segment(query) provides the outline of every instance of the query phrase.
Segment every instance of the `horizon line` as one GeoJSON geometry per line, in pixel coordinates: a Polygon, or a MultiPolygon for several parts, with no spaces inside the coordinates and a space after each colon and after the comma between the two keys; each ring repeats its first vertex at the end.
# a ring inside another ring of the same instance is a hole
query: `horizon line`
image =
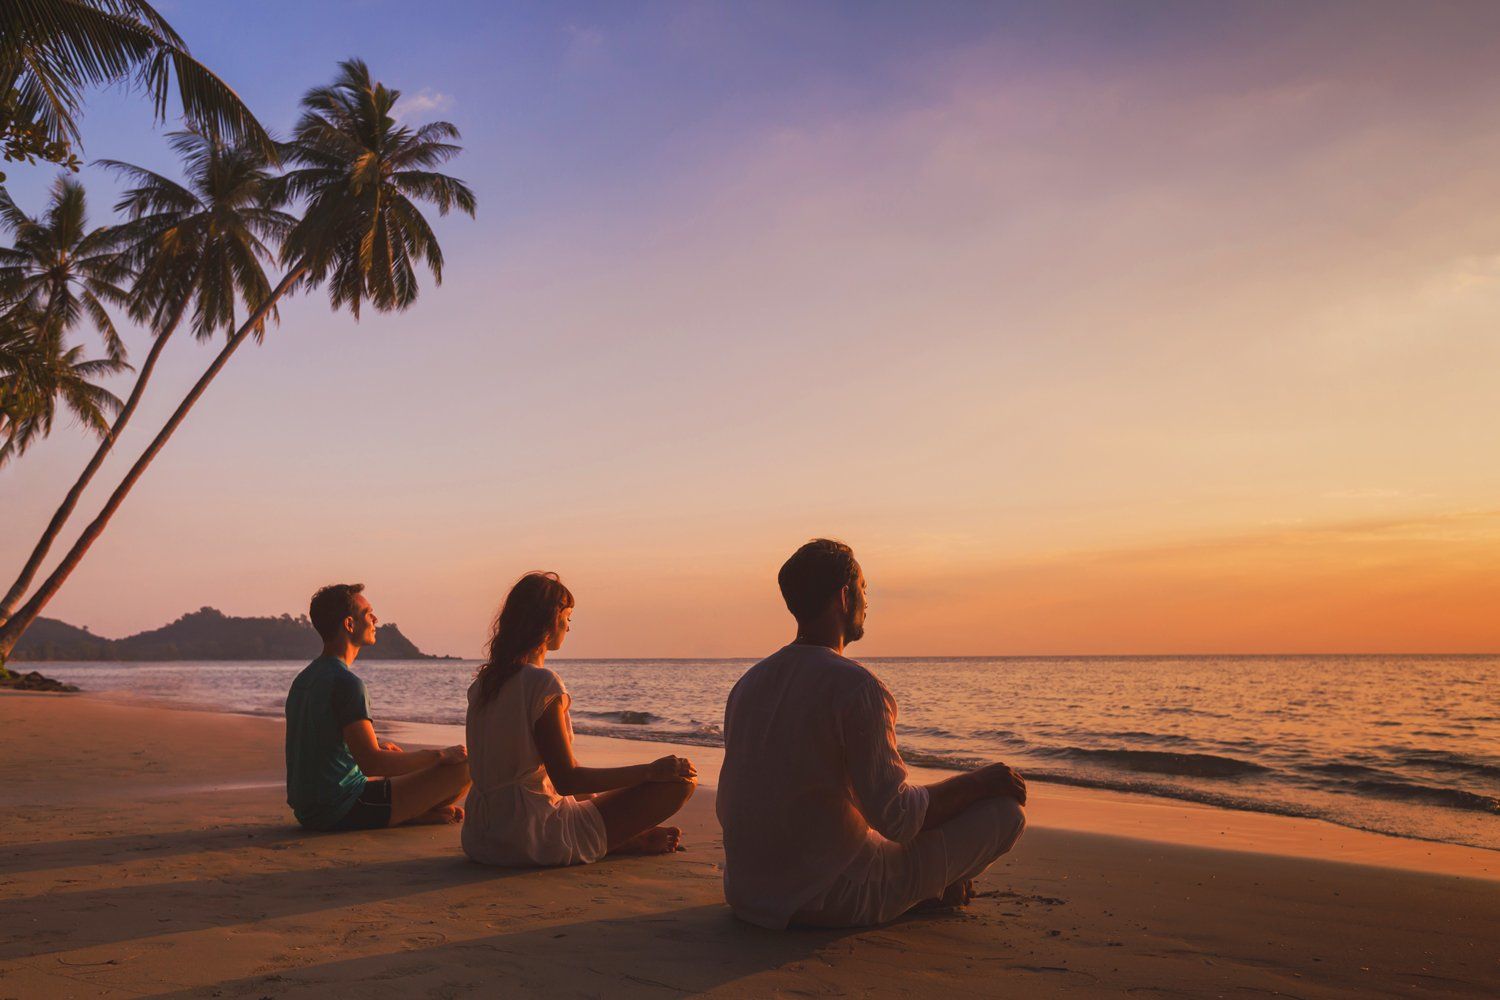
{"type": "MultiPolygon", "coordinates": [[[[1196,652],[1128,653],[963,654],[955,655],[931,654],[912,655],[890,654],[848,658],[874,661],[885,660],[979,660],[1054,659],[1127,659],[1194,658],[1224,657],[1229,658],[1346,657],[1460,657],[1471,658],[1500,657],[1500,652],[1491,651],[1471,652],[1406,652],[1376,651],[1372,652],[1196,652]]],[[[619,656],[549,657],[550,662],[628,662],[651,661],[692,662],[700,661],[761,660],[769,653],[747,656],[619,656]]],[[[484,658],[445,656],[441,658],[480,662],[484,658]]]]}

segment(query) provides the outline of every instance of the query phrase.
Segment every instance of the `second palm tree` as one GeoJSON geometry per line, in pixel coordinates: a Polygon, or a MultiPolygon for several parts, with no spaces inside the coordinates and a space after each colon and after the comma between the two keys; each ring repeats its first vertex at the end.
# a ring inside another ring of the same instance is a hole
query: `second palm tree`
{"type": "Polygon", "coordinates": [[[289,231],[280,251],[286,274],[230,338],[57,567],[18,611],[0,626],[0,666],[26,630],[75,569],[142,474],[242,342],[260,329],[282,296],[302,286],[327,285],[333,308],[348,307],[356,316],[366,300],[379,311],[404,310],[418,297],[417,268],[424,263],[440,284],[444,259],[435,235],[413,200],[432,202],[443,215],[456,208],[473,217],[477,200],[467,184],[434,170],[460,152],[458,130],[448,122],[436,122],[414,129],[398,122],[392,112],[401,94],[374,81],[362,60],[348,60],[331,86],[312,89],[303,99],[303,113],[282,153],[283,161],[296,166],[280,180],[284,197],[306,203],[302,217],[289,231]]]}

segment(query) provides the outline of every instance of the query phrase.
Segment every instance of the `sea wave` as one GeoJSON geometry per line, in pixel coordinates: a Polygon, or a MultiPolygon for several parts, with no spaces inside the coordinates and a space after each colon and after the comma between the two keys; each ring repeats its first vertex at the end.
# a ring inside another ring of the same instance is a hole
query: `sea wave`
{"type": "Polygon", "coordinates": [[[1138,730],[1125,730],[1121,731],[1103,731],[1096,733],[1085,733],[1085,738],[1091,737],[1103,740],[1156,744],[1180,747],[1196,747],[1200,745],[1199,741],[1191,737],[1178,734],[1167,734],[1138,730]]]}
{"type": "Polygon", "coordinates": [[[963,738],[962,734],[956,733],[944,728],[936,726],[910,726],[899,723],[896,728],[899,734],[906,736],[920,736],[958,739],[963,738]]]}
{"type": "Polygon", "coordinates": [[[900,752],[904,762],[909,766],[913,766],[965,771],[972,770],[992,762],[991,760],[941,751],[926,751],[909,747],[903,747],[900,752]]]}
{"type": "Polygon", "coordinates": [[[612,725],[606,723],[574,722],[575,732],[585,735],[601,736],[639,741],[661,742],[697,746],[722,747],[723,743],[722,731],[718,725],[712,723],[692,722],[685,726],[660,727],[647,724],[617,723],[612,725]]]}
{"type": "Polygon", "coordinates": [[[658,722],[665,721],[660,717],[648,711],[622,710],[602,711],[580,711],[576,710],[572,713],[577,716],[629,725],[647,725],[658,722]]]}
{"type": "Polygon", "coordinates": [[[1298,766],[1295,770],[1322,776],[1362,778],[1385,777],[1389,773],[1368,764],[1341,761],[1309,762],[1298,766]]]}
{"type": "Polygon", "coordinates": [[[1224,713],[1204,709],[1200,709],[1187,706],[1164,706],[1154,709],[1157,714],[1174,714],[1198,717],[1224,719],[1232,717],[1224,713]]]}
{"type": "MultiPolygon", "coordinates": [[[[1341,761],[1306,764],[1297,768],[1299,772],[1336,779],[1319,785],[1326,790],[1342,793],[1368,795],[1396,801],[1412,802],[1483,813],[1500,814],[1500,798],[1484,792],[1409,779],[1390,770],[1368,764],[1341,761]]],[[[1494,778],[1497,768],[1441,751],[1410,751],[1392,756],[1398,763],[1419,764],[1439,770],[1447,767],[1449,772],[1489,779],[1494,778]]]]}
{"type": "Polygon", "coordinates": [[[1390,799],[1444,806],[1450,808],[1496,815],[1500,815],[1500,798],[1464,790],[1398,780],[1370,779],[1352,782],[1352,790],[1361,793],[1372,794],[1390,799]]]}
{"type": "Polygon", "coordinates": [[[1039,748],[1030,751],[1038,756],[1095,763],[1118,768],[1149,773],[1206,778],[1236,778],[1270,772],[1270,768],[1254,762],[1208,754],[1119,748],[1087,748],[1071,747],[1039,748]]]}
{"type": "Polygon", "coordinates": [[[1394,756],[1403,763],[1457,773],[1470,774],[1500,780],[1500,764],[1491,760],[1481,759],[1445,750],[1424,748],[1388,747],[1394,756]]]}
{"type": "Polygon", "coordinates": [[[1024,744],[1028,742],[1016,732],[1008,729],[985,729],[977,732],[973,735],[983,739],[989,739],[1003,742],[1024,744]]]}

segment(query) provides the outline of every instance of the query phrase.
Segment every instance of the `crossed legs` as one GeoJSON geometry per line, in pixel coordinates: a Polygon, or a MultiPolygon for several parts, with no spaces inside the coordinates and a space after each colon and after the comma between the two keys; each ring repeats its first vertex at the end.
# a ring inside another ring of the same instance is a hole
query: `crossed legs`
{"type": "Polygon", "coordinates": [[[678,779],[673,781],[651,782],[597,794],[592,800],[604,822],[609,854],[637,853],[646,854],[670,853],[678,848],[681,836],[680,828],[658,825],[679,811],[692,795],[697,783],[690,779],[678,779]]]}
{"type": "Polygon", "coordinates": [[[947,902],[966,902],[969,895],[966,884],[984,872],[994,861],[1013,848],[1025,826],[1023,808],[1010,798],[993,798],[977,803],[942,826],[922,833],[907,845],[896,844],[874,835],[821,899],[793,916],[792,923],[820,926],[867,926],[891,921],[923,901],[941,899],[947,902]]]}
{"type": "Polygon", "coordinates": [[[463,811],[456,801],[469,789],[470,777],[467,762],[435,764],[423,769],[391,778],[391,815],[389,823],[392,827],[410,822],[425,823],[455,823],[463,820],[463,811]]]}

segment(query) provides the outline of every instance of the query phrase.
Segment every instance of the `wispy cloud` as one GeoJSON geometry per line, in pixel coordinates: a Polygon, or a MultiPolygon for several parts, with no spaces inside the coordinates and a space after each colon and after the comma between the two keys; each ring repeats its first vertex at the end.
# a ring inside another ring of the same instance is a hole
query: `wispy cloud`
{"type": "Polygon", "coordinates": [[[435,114],[447,113],[455,106],[454,96],[426,87],[412,94],[404,94],[394,109],[394,117],[401,122],[409,122],[435,114]]]}

